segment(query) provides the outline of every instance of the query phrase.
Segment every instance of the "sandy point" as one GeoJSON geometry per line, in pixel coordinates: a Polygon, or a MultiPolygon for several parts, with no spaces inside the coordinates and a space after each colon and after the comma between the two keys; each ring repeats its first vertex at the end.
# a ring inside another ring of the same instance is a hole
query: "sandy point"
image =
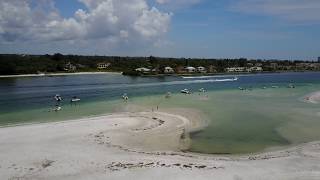
{"type": "Polygon", "coordinates": [[[279,151],[239,156],[224,156],[202,155],[190,153],[184,153],[183,150],[188,147],[190,141],[187,136],[188,132],[202,128],[204,123],[186,117],[168,112],[141,112],[137,113],[122,113],[70,121],[0,128],[0,173],[1,179],[149,179],[230,179],[234,180],[243,179],[320,179],[320,142],[309,143],[279,151]]]}

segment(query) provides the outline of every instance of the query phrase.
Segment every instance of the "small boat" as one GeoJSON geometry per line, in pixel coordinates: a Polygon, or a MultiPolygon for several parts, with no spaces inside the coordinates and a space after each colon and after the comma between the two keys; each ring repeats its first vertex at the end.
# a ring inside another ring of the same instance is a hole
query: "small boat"
{"type": "Polygon", "coordinates": [[[233,80],[236,81],[238,80],[238,77],[234,77],[233,80]]]}
{"type": "Polygon", "coordinates": [[[122,99],[126,101],[129,99],[126,93],[125,92],[122,96],[122,99]]]}
{"type": "Polygon", "coordinates": [[[53,111],[58,112],[56,111],[61,111],[62,109],[60,106],[56,105],[53,109],[53,111]]]}
{"type": "Polygon", "coordinates": [[[191,93],[188,89],[184,89],[180,91],[182,92],[180,93],[187,94],[191,94],[191,93]]]}
{"type": "Polygon", "coordinates": [[[279,86],[272,86],[272,88],[279,88],[279,86]]]}
{"type": "Polygon", "coordinates": [[[78,102],[82,99],[76,97],[75,95],[73,98],[72,96],[71,102],[78,102]]]}
{"type": "Polygon", "coordinates": [[[240,87],[237,88],[240,90],[246,90],[244,88],[240,87]]]}
{"type": "Polygon", "coordinates": [[[54,98],[55,100],[59,102],[62,101],[62,97],[58,94],[56,94],[54,98]]]}
{"type": "Polygon", "coordinates": [[[288,88],[295,88],[295,85],[294,84],[290,84],[289,83],[288,88]]]}
{"type": "Polygon", "coordinates": [[[171,92],[167,92],[165,96],[165,98],[170,98],[171,96],[171,92]]]}
{"type": "Polygon", "coordinates": [[[199,91],[200,92],[204,93],[205,92],[207,91],[203,88],[200,88],[199,91]]]}

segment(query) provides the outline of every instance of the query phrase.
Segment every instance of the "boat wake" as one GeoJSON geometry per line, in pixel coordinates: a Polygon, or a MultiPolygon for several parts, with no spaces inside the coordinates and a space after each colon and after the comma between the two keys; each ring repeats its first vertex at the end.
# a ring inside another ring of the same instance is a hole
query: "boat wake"
{"type": "Polygon", "coordinates": [[[229,82],[237,81],[239,79],[237,78],[224,78],[222,79],[201,79],[191,80],[171,81],[164,82],[148,83],[127,84],[122,84],[104,85],[98,84],[100,85],[93,85],[85,87],[80,87],[76,86],[74,87],[68,86],[68,88],[63,89],[63,90],[55,88],[48,90],[44,91],[38,88],[36,89],[31,89],[27,91],[21,92],[18,94],[39,93],[47,92],[45,93],[51,92],[53,93],[58,91],[65,94],[67,92],[72,92],[74,95],[73,91],[84,91],[93,90],[97,91],[99,90],[129,88],[136,88],[149,87],[153,87],[167,85],[178,85],[195,84],[208,83],[229,82]]]}

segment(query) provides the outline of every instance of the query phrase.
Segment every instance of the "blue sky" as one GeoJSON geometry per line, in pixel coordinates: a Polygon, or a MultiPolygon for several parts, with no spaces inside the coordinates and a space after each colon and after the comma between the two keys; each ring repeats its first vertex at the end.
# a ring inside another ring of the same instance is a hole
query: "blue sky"
{"type": "Polygon", "coordinates": [[[173,0],[125,0],[121,1],[115,0],[29,0],[0,0],[0,53],[26,53],[39,54],[60,52],[66,54],[90,54],[132,56],[147,56],[151,55],[167,57],[233,58],[243,57],[250,58],[275,59],[300,59],[315,60],[320,54],[320,1],[316,0],[173,0]],[[4,8],[11,9],[7,7],[12,7],[10,12],[4,12],[4,8]]]}

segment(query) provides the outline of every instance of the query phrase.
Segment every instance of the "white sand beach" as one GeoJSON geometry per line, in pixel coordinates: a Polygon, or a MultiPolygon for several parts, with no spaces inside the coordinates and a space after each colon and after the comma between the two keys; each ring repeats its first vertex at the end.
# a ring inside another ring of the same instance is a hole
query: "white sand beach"
{"type": "Polygon", "coordinates": [[[109,179],[137,179],[141,180],[160,179],[179,179],[184,180],[188,179],[197,180],[204,179],[235,180],[296,179],[302,179],[315,180],[320,178],[320,142],[309,143],[283,150],[250,155],[233,156],[202,155],[191,153],[185,153],[180,150],[188,146],[188,138],[181,134],[185,131],[192,131],[204,125],[193,116],[188,116],[188,119],[179,115],[174,115],[169,112],[143,112],[139,113],[121,113],[70,121],[0,128],[0,179],[20,180],[55,179],[59,180],[66,179],[109,179]]]}

